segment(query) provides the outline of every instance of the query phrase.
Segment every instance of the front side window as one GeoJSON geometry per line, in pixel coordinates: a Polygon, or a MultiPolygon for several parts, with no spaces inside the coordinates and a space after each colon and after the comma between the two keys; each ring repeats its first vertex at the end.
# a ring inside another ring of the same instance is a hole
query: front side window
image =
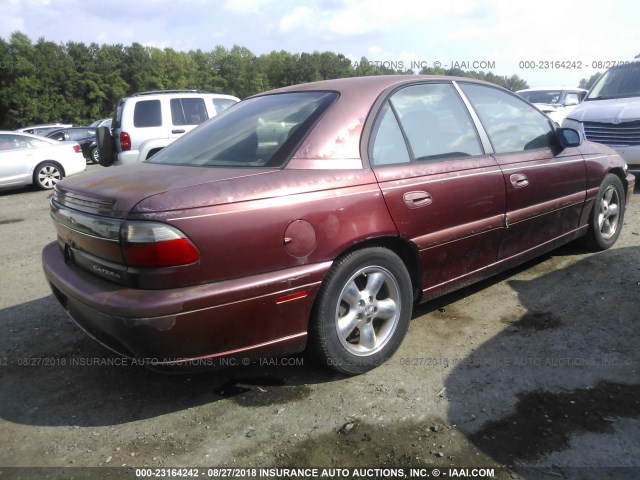
{"type": "Polygon", "coordinates": [[[190,132],[149,159],[149,163],[220,167],[281,167],[288,159],[313,125],[338,97],[335,92],[317,91],[309,91],[267,95],[252,98],[239,103],[223,115],[214,117],[210,122],[190,132]]]}
{"type": "Polygon", "coordinates": [[[172,117],[172,123],[177,126],[182,125],[198,125],[209,118],[206,108],[204,99],[200,98],[177,98],[170,100],[170,105],[172,117]]]}
{"type": "Polygon", "coordinates": [[[577,93],[567,93],[565,97],[564,102],[566,104],[576,104],[580,102],[579,94],[577,93]]]}
{"type": "Polygon", "coordinates": [[[153,127],[157,127],[162,125],[161,105],[159,100],[145,100],[136,102],[134,109],[134,126],[138,128],[153,127]]]}
{"type": "Polygon", "coordinates": [[[24,136],[18,135],[4,134],[0,136],[0,151],[12,150],[17,149],[21,149],[50,146],[50,143],[46,142],[46,141],[24,136]]]}
{"type": "Polygon", "coordinates": [[[70,141],[71,140],[78,140],[90,137],[95,135],[95,130],[91,129],[83,129],[79,130],[69,130],[68,132],[70,141]]]}
{"type": "Polygon", "coordinates": [[[482,85],[460,83],[460,86],[479,116],[496,153],[509,153],[550,147],[556,144],[555,133],[548,118],[535,108],[516,97],[498,89],[482,85]]]}

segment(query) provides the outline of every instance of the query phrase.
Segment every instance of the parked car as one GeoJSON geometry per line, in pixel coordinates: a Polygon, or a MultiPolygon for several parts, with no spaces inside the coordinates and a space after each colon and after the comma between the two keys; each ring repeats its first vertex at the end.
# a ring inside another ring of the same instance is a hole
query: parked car
{"type": "Polygon", "coordinates": [[[560,87],[558,88],[536,88],[520,90],[515,92],[520,96],[536,106],[540,110],[547,115],[554,121],[560,125],[567,114],[575,108],[585,97],[589,90],[579,88],[569,89],[560,87]]]}
{"type": "Polygon", "coordinates": [[[17,132],[33,134],[38,135],[42,135],[55,129],[72,127],[72,125],[70,124],[52,123],[54,124],[49,124],[35,125],[26,127],[16,130],[17,132]]]}
{"type": "Polygon", "coordinates": [[[75,141],[81,145],[83,155],[87,161],[94,163],[98,163],[99,158],[98,154],[98,150],[96,142],[96,129],[89,127],[74,127],[70,128],[59,129],[46,133],[45,137],[60,141],[75,141]]]}
{"type": "Polygon", "coordinates": [[[100,127],[106,127],[110,129],[112,126],[112,118],[107,118],[99,120],[98,120],[92,123],[90,126],[95,128],[100,127]]]}
{"type": "Polygon", "coordinates": [[[86,163],[82,155],[81,147],[75,142],[61,142],[29,134],[12,131],[0,131],[0,187],[12,187],[33,184],[41,189],[52,189],[64,176],[71,176],[86,170],[86,163]]]}
{"type": "Polygon", "coordinates": [[[43,250],[44,272],[56,297],[84,331],[113,351],[158,365],[197,364],[204,361],[289,354],[305,349],[328,366],[348,374],[363,373],[388,359],[399,346],[407,330],[413,306],[516,265],[583,236],[598,250],[613,246],[622,228],[626,202],[636,180],[626,172],[622,159],[608,146],[582,141],[576,130],[558,128],[544,115],[517,95],[489,83],[465,78],[421,76],[381,76],[323,81],[288,87],[251,97],[181,138],[145,162],[83,175],[58,184],[50,205],[58,239],[43,250]]]}
{"type": "Polygon", "coordinates": [[[640,58],[607,70],[593,86],[584,101],[569,114],[563,122],[563,126],[575,129],[582,133],[587,140],[602,143],[616,149],[629,165],[629,170],[637,175],[640,174],[640,58]]]}
{"type": "Polygon", "coordinates": [[[114,118],[113,131],[103,128],[98,136],[98,143],[109,143],[109,151],[114,150],[111,155],[99,154],[103,166],[131,164],[144,161],[204,121],[215,116],[240,100],[236,97],[193,90],[165,90],[138,93],[122,99],[118,102],[114,118]]]}

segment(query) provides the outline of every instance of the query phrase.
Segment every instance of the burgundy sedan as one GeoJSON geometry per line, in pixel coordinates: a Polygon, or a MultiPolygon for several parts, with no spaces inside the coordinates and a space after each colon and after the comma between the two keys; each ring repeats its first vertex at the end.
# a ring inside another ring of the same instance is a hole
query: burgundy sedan
{"type": "MultiPolygon", "coordinates": [[[[621,232],[625,205],[636,181],[618,154],[604,145],[583,141],[575,130],[557,128],[538,110],[514,94],[493,84],[462,78],[418,76],[387,76],[331,80],[288,87],[251,97],[200,126],[142,164],[112,168],[65,180],[57,185],[50,207],[58,238],[43,250],[44,272],[58,300],[84,331],[112,351],[156,365],[173,365],[289,354],[307,349],[325,364],[347,374],[362,373],[385,361],[398,348],[408,328],[413,306],[501,271],[583,236],[597,250],[611,247],[621,232]]],[[[107,154],[111,144],[102,142],[101,147],[107,154]]]]}

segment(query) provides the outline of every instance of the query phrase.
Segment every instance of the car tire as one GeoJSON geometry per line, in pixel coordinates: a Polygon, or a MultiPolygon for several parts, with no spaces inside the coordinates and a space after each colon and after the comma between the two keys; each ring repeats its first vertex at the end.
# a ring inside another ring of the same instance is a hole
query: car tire
{"type": "Polygon", "coordinates": [[[312,314],[309,333],[309,353],[317,360],[335,370],[348,375],[361,374],[380,365],[390,358],[400,345],[407,331],[412,311],[412,284],[407,269],[401,259],[391,250],[380,247],[371,247],[355,251],[337,260],[327,274],[319,290],[312,314]]]}
{"type": "Polygon", "coordinates": [[[91,163],[96,164],[98,164],[100,159],[99,150],[97,147],[93,147],[90,152],[90,159],[91,163]]]}
{"type": "Polygon", "coordinates": [[[590,216],[588,229],[585,240],[589,247],[596,250],[605,250],[614,245],[620,234],[623,223],[625,208],[625,191],[622,183],[619,177],[613,174],[607,174],[601,185],[594,203],[590,216]]]}
{"type": "Polygon", "coordinates": [[[114,145],[111,130],[107,127],[98,127],[96,130],[96,140],[98,152],[98,162],[101,166],[106,167],[112,166],[114,162],[114,145]]]}
{"type": "Polygon", "coordinates": [[[33,178],[33,183],[41,190],[53,189],[57,183],[64,178],[64,172],[61,166],[54,162],[48,161],[40,164],[34,169],[33,178]]]}

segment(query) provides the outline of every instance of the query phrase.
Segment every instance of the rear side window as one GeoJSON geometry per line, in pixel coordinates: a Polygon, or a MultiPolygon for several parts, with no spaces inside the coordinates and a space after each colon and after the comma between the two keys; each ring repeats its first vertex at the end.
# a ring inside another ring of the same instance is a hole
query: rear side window
{"type": "Polygon", "coordinates": [[[316,122],[338,96],[335,92],[317,91],[309,91],[267,95],[245,100],[223,115],[214,117],[210,122],[190,132],[149,159],[150,163],[222,167],[281,167],[288,159],[316,122]]]}
{"type": "Polygon", "coordinates": [[[460,84],[461,88],[476,111],[488,135],[496,153],[511,153],[543,148],[548,148],[555,144],[555,134],[549,119],[534,107],[526,103],[517,97],[494,88],[481,85],[469,84],[460,84]]]}
{"type": "Polygon", "coordinates": [[[373,142],[369,154],[371,159],[375,165],[385,165],[410,162],[410,158],[402,132],[395,116],[388,102],[385,103],[381,110],[373,130],[373,142]]]}
{"type": "Polygon", "coordinates": [[[208,119],[208,115],[205,104],[204,99],[200,98],[176,98],[170,100],[170,105],[173,125],[198,125],[208,119]]]}
{"type": "Polygon", "coordinates": [[[145,100],[136,102],[134,109],[134,126],[140,128],[161,126],[162,122],[161,107],[160,100],[145,100]]]}

